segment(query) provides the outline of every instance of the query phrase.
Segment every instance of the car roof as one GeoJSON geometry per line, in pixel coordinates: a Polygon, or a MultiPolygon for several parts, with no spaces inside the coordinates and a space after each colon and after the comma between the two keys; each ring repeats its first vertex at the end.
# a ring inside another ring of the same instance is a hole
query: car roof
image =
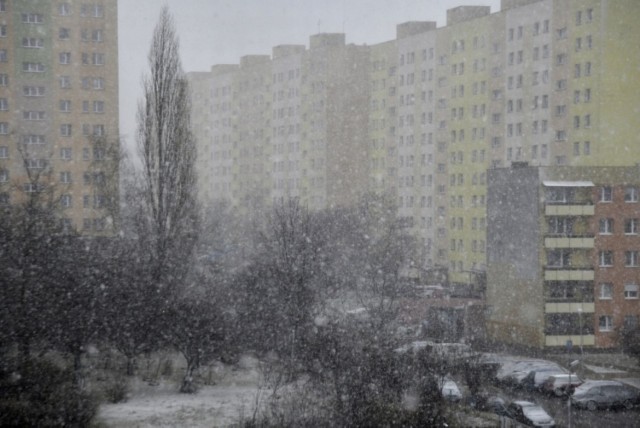
{"type": "Polygon", "coordinates": [[[532,402],[524,400],[516,400],[511,403],[521,407],[536,406],[536,404],[532,402]]]}

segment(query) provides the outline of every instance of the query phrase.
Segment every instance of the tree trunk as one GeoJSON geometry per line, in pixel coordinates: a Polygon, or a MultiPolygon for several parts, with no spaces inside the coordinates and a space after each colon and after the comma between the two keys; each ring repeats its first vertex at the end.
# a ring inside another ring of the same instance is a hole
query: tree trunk
{"type": "Polygon", "coordinates": [[[197,390],[194,380],[194,374],[197,369],[197,364],[192,361],[188,361],[187,368],[180,390],[181,393],[195,393],[197,390]]]}

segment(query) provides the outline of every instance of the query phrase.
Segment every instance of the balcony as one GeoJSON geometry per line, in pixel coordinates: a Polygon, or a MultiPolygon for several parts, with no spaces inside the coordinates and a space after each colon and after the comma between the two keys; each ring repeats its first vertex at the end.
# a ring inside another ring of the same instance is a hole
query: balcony
{"type": "Polygon", "coordinates": [[[545,267],[544,277],[545,281],[594,281],[594,272],[593,268],[586,267],[582,268],[574,268],[560,266],[560,267],[545,267]]]}
{"type": "Polygon", "coordinates": [[[574,346],[595,346],[595,336],[592,334],[587,334],[585,335],[545,335],[545,345],[550,347],[555,346],[560,346],[565,347],[568,341],[570,340],[574,346]]]}
{"type": "Polygon", "coordinates": [[[546,236],[544,242],[545,248],[552,248],[585,249],[590,249],[594,247],[594,236],[551,236],[546,236]]]}
{"type": "Polygon", "coordinates": [[[595,211],[595,207],[591,204],[586,204],[582,205],[575,203],[559,204],[554,203],[545,205],[545,216],[593,216],[595,211]]]}
{"type": "Polygon", "coordinates": [[[593,302],[552,302],[545,304],[545,313],[593,313],[595,306],[593,302]]]}

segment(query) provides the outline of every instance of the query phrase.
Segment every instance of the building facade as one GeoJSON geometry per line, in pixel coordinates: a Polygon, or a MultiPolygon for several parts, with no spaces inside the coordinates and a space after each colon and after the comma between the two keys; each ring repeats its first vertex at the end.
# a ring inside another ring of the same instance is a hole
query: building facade
{"type": "Polygon", "coordinates": [[[540,167],[520,166],[489,170],[488,203],[488,262],[486,302],[488,306],[488,329],[491,336],[500,341],[540,347],[562,347],[566,346],[611,347],[619,343],[620,335],[625,329],[637,327],[640,308],[638,289],[640,282],[640,236],[637,229],[640,216],[640,166],[629,167],[540,167]]]}
{"type": "Polygon", "coordinates": [[[503,0],[500,11],[493,13],[485,6],[462,6],[448,10],[446,26],[438,28],[432,20],[398,24],[394,40],[369,46],[347,45],[343,34],[312,35],[309,46],[283,46],[274,48],[272,54],[235,65],[214,66],[210,73],[190,73],[202,88],[194,100],[194,110],[211,109],[211,120],[195,129],[202,151],[211,153],[203,168],[216,173],[202,183],[201,193],[210,199],[227,198],[235,205],[249,207],[250,192],[265,205],[289,196],[298,197],[312,209],[351,202],[356,195],[372,191],[390,193],[397,201],[399,212],[421,245],[415,260],[420,272],[447,269],[449,281],[460,286],[483,287],[487,266],[487,175],[490,170],[524,162],[534,166],[630,166],[640,161],[640,123],[631,116],[640,109],[637,73],[640,57],[628,53],[640,36],[640,8],[634,0],[503,0]],[[226,142],[205,133],[207,128],[226,119],[232,132],[252,124],[242,135],[229,133],[226,142]],[[258,144],[251,152],[251,167],[232,172],[243,163],[232,147],[242,150],[248,144],[258,144]],[[233,188],[234,183],[254,181],[258,187],[233,188]],[[251,72],[263,79],[239,77],[251,72]]]}
{"type": "Polygon", "coordinates": [[[89,233],[105,233],[113,228],[117,210],[118,171],[113,162],[107,162],[118,147],[118,71],[117,44],[117,2],[113,0],[90,1],[16,0],[1,0],[0,5],[0,204],[17,203],[31,192],[49,192],[55,200],[65,226],[89,233]]]}

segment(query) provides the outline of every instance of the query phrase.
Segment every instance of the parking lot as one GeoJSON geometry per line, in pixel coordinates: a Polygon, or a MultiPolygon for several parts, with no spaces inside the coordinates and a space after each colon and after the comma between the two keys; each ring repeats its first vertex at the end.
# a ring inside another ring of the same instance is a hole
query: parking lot
{"type": "MultiPolygon", "coordinates": [[[[528,391],[522,388],[497,383],[487,388],[490,393],[500,397],[507,403],[516,400],[525,400],[533,402],[543,407],[550,416],[554,418],[557,427],[591,427],[595,428],[604,427],[616,428],[629,427],[640,427],[640,405],[630,410],[622,409],[589,411],[573,407],[569,409],[567,398],[546,395],[537,391],[528,391]],[[568,423],[571,417],[571,424],[568,423]]],[[[630,374],[624,371],[612,369],[608,371],[604,368],[585,366],[594,371],[591,372],[582,367],[583,378],[590,379],[589,372],[593,377],[602,378],[609,372],[610,378],[617,376],[637,387],[638,379],[627,378],[630,374]]],[[[523,358],[503,355],[504,356],[496,356],[498,360],[507,365],[523,358]]]]}

